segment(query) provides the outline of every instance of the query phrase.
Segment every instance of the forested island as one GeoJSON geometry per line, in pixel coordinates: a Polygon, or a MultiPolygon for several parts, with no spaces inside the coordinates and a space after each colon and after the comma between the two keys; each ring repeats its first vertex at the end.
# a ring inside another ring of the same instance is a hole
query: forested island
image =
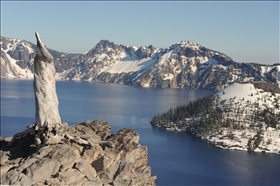
{"type": "Polygon", "coordinates": [[[226,149],[234,149],[265,152],[280,153],[280,106],[280,92],[278,87],[268,83],[235,83],[214,95],[204,97],[190,102],[186,104],[171,108],[167,112],[156,115],[152,118],[151,123],[154,127],[161,128],[168,130],[179,131],[185,131],[190,134],[194,135],[210,142],[216,146],[226,149]]]}

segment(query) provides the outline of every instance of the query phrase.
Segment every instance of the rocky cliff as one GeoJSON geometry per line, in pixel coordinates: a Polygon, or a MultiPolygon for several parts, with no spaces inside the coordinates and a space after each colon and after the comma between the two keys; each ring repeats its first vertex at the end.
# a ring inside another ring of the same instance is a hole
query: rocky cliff
{"type": "MultiPolygon", "coordinates": [[[[57,74],[56,78],[62,80],[77,80],[124,84],[133,86],[148,87],[172,88],[183,87],[198,89],[203,89],[220,90],[232,83],[243,81],[266,81],[271,82],[280,86],[280,64],[268,65],[264,65],[253,63],[240,63],[235,61],[225,54],[205,47],[199,44],[186,40],[177,43],[165,48],[157,48],[151,45],[138,47],[119,44],[106,40],[102,40],[85,54],[72,54],[62,53],[54,50],[48,49],[54,58],[54,62],[57,74]]],[[[1,37],[1,78],[32,78],[34,69],[33,62],[35,54],[35,45],[27,41],[11,38],[1,37]]]]}
{"type": "Polygon", "coordinates": [[[33,146],[34,142],[34,136],[29,135],[16,141],[12,147],[6,146],[11,138],[1,139],[1,149],[0,153],[1,159],[1,185],[93,185],[97,186],[110,185],[155,185],[156,176],[151,176],[151,168],[148,164],[148,147],[139,145],[139,134],[133,130],[125,128],[113,135],[110,131],[110,126],[107,122],[99,120],[94,121],[86,121],[78,125],[74,125],[68,128],[68,133],[73,136],[78,136],[85,139],[89,137],[99,140],[107,140],[113,142],[113,147],[109,146],[96,144],[91,148],[66,139],[59,144],[43,146],[39,149],[33,146]]]}

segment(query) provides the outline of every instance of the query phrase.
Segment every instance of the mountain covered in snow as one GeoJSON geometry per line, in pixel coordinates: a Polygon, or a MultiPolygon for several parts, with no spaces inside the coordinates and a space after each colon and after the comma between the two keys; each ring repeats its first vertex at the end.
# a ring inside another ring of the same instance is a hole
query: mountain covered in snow
{"type": "MultiPolygon", "coordinates": [[[[210,49],[193,42],[186,40],[181,41],[166,48],[158,48],[151,45],[138,47],[119,44],[106,40],[102,40],[90,50],[83,54],[68,54],[49,49],[54,58],[55,67],[57,72],[55,77],[59,80],[77,80],[124,84],[133,86],[148,87],[172,88],[183,87],[198,89],[203,89],[220,90],[235,82],[250,81],[267,81],[279,85],[280,77],[280,64],[268,65],[264,65],[253,63],[240,63],[236,62],[225,54],[210,49]]],[[[33,62],[35,55],[35,45],[27,41],[11,38],[1,37],[1,78],[33,78],[33,62]]]]}
{"type": "Polygon", "coordinates": [[[280,154],[280,89],[276,85],[265,82],[251,82],[247,83],[234,83],[214,95],[208,96],[192,101],[185,105],[178,106],[174,108],[170,108],[166,113],[156,115],[151,119],[151,124],[156,127],[168,130],[184,131],[208,141],[214,145],[221,148],[274,153],[280,154]]]}

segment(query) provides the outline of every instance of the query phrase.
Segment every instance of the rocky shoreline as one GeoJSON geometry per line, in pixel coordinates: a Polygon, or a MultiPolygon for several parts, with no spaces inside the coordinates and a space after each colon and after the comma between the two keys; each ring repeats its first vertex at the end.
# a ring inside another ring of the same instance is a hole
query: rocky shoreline
{"type": "Polygon", "coordinates": [[[112,185],[121,185],[125,186],[134,185],[155,185],[156,176],[152,176],[151,168],[148,164],[148,150],[146,146],[140,146],[139,141],[140,136],[136,131],[126,128],[122,129],[115,134],[110,133],[110,126],[106,121],[98,120],[89,120],[76,125],[70,126],[67,131],[71,136],[78,136],[85,139],[89,136],[94,139],[101,140],[112,141],[113,147],[106,144],[96,144],[92,147],[80,144],[69,139],[65,139],[60,143],[52,145],[45,145],[38,149],[34,145],[34,137],[30,134],[15,141],[12,147],[8,147],[7,145],[11,138],[1,139],[1,148],[0,152],[1,162],[1,185],[93,185],[99,186],[112,185]]]}
{"type": "Polygon", "coordinates": [[[270,127],[262,131],[261,135],[260,133],[261,142],[258,146],[253,149],[249,146],[248,142],[251,137],[252,141],[250,145],[254,143],[257,139],[258,131],[256,130],[238,130],[232,131],[225,129],[221,132],[214,135],[201,136],[195,133],[189,129],[185,127],[183,128],[179,128],[174,125],[170,127],[165,128],[158,124],[151,123],[152,126],[156,128],[173,132],[184,132],[188,135],[193,136],[213,145],[215,147],[220,148],[226,150],[239,150],[251,152],[258,152],[267,153],[280,154],[280,131],[276,129],[270,127]]]}

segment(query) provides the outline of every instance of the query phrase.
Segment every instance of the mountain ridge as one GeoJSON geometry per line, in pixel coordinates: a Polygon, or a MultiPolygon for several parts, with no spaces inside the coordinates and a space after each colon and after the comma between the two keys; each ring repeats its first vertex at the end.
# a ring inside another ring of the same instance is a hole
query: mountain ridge
{"type": "MultiPolygon", "coordinates": [[[[201,45],[188,40],[183,40],[172,45],[166,48],[159,48],[152,45],[139,47],[119,44],[105,39],[102,39],[91,49],[83,54],[71,54],[59,52],[52,49],[48,49],[54,58],[55,67],[57,72],[56,77],[57,80],[77,80],[124,84],[133,86],[161,88],[184,88],[220,90],[233,83],[239,81],[266,81],[271,82],[280,86],[280,64],[267,65],[263,65],[255,63],[238,63],[225,54],[205,47],[201,45]]],[[[11,38],[1,37],[1,78],[33,78],[33,62],[35,55],[35,45],[28,41],[11,38]]]]}

